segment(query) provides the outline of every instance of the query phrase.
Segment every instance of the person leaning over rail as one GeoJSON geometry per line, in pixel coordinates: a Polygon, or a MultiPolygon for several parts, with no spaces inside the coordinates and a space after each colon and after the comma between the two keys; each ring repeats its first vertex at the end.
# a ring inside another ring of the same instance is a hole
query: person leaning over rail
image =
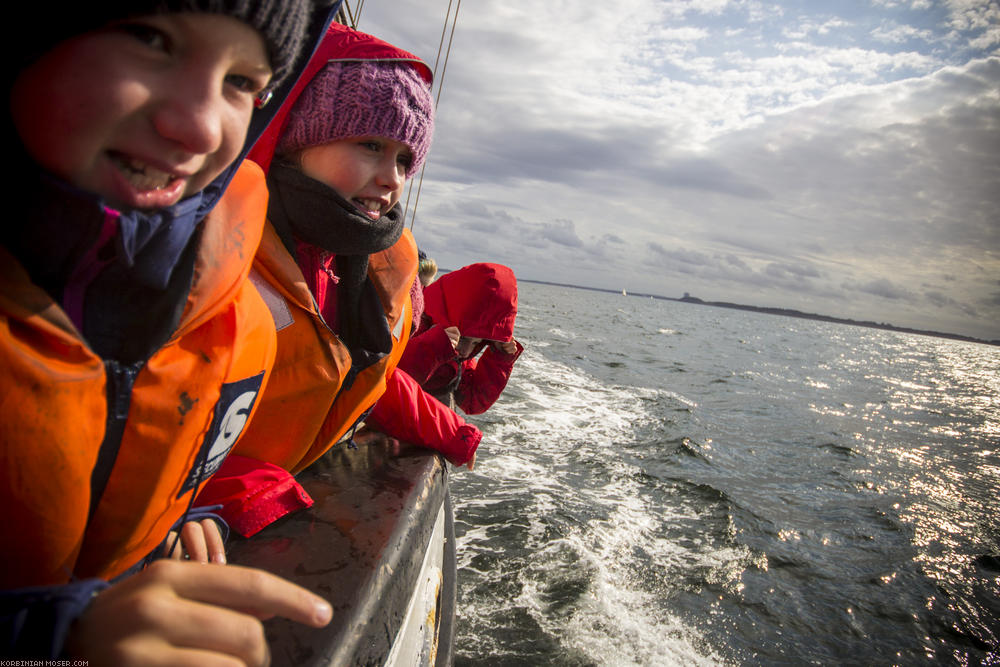
{"type": "Polygon", "coordinates": [[[245,0],[118,2],[22,6],[18,24],[22,50],[8,66],[10,135],[16,169],[8,174],[7,214],[0,238],[0,375],[6,387],[0,403],[0,544],[0,654],[23,657],[79,657],[91,664],[139,665],[233,659],[256,666],[269,660],[259,619],[278,614],[317,627],[330,621],[330,604],[296,585],[258,570],[162,560],[143,566],[161,551],[169,529],[184,522],[195,494],[232,447],[255,406],[273,359],[276,339],[271,314],[246,276],[263,227],[267,193],[259,167],[241,162],[251,126],[262,127],[275,106],[255,111],[264,95],[292,76],[301,49],[331,20],[334,7],[314,7],[308,0],[250,2],[245,0]]]}
{"type": "MultiPolygon", "coordinates": [[[[392,387],[379,401],[369,417],[370,425],[390,435],[401,438],[414,429],[429,433],[449,430],[448,423],[434,423],[413,409],[425,402],[445,404],[449,413],[457,406],[468,414],[478,414],[486,411],[501,395],[524,347],[512,337],[517,308],[517,289],[515,276],[507,266],[489,263],[477,263],[446,274],[423,290],[423,308],[418,329],[407,345],[396,372],[407,381],[392,387]]],[[[475,452],[466,463],[471,470],[475,464],[475,452]]]]}
{"type": "MultiPolygon", "coordinates": [[[[374,37],[334,23],[286,103],[249,155],[266,171],[269,190],[268,224],[255,260],[256,282],[271,308],[278,333],[278,350],[273,375],[244,437],[199,498],[198,504],[222,504],[221,514],[237,532],[248,537],[286,513],[311,505],[312,501],[292,477],[346,437],[351,438],[377,399],[403,375],[392,373],[409,337],[411,313],[409,290],[417,271],[417,249],[410,232],[404,229],[400,199],[406,180],[420,168],[432,142],[433,120],[429,67],[411,54],[374,37]]],[[[465,463],[478,444],[482,433],[453,413],[442,416],[443,406],[428,403],[421,408],[432,411],[430,420],[448,419],[452,430],[422,440],[418,431],[407,434],[411,443],[445,451],[465,463]]]]}
{"type": "MultiPolygon", "coordinates": [[[[409,343],[399,365],[427,391],[447,404],[454,404],[468,414],[479,414],[486,411],[499,397],[505,388],[515,363],[524,347],[512,337],[517,310],[517,284],[513,271],[504,265],[489,263],[476,263],[448,273],[432,283],[424,291],[424,309],[419,328],[409,343]]],[[[381,406],[375,415],[381,418],[381,406]]]]}

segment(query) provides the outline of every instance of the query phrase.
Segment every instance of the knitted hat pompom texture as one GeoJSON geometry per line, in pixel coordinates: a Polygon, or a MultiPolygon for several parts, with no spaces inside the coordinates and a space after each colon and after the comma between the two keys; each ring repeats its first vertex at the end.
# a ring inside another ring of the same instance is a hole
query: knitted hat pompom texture
{"type": "Polygon", "coordinates": [[[347,138],[368,136],[389,138],[409,146],[414,159],[405,174],[409,178],[420,169],[430,148],[434,125],[434,108],[429,86],[413,65],[403,61],[364,61],[331,61],[313,78],[293,107],[277,149],[277,154],[286,155],[301,149],[347,138]]]}

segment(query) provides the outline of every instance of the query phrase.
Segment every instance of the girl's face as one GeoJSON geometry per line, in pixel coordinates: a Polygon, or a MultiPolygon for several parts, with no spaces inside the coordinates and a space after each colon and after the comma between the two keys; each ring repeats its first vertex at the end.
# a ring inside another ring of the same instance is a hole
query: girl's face
{"type": "Polygon", "coordinates": [[[459,342],[456,347],[456,354],[459,359],[467,359],[472,355],[476,348],[484,339],[478,338],[461,336],[459,342]]]}
{"type": "Polygon", "coordinates": [[[263,38],[249,25],[229,16],[198,13],[181,13],[150,16],[118,23],[63,41],[19,74],[10,94],[14,124],[29,154],[46,169],[78,187],[99,194],[115,207],[149,209],[169,206],[205,187],[236,159],[243,146],[256,95],[266,87],[272,74],[263,38]]]}
{"type": "Polygon", "coordinates": [[[374,220],[386,214],[399,200],[406,181],[405,175],[412,162],[412,153],[406,144],[384,137],[354,137],[334,141],[304,149],[299,153],[299,164],[305,174],[328,185],[365,215],[374,220]]]}

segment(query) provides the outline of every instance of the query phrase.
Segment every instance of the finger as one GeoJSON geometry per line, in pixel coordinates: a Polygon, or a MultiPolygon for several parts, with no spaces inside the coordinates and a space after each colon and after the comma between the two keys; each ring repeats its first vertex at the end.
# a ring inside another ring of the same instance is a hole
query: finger
{"type": "Polygon", "coordinates": [[[268,665],[269,654],[262,625],[258,619],[221,606],[215,606],[184,598],[178,594],[175,584],[195,570],[225,572],[227,568],[213,567],[187,561],[160,560],[138,574],[101,592],[74,624],[67,644],[72,654],[93,659],[94,664],[111,664],[141,667],[149,665],[201,664],[252,665],[268,665]],[[180,659],[177,649],[195,649],[217,654],[216,660],[198,662],[180,659]]]}
{"type": "MultiPolygon", "coordinates": [[[[211,650],[175,646],[159,638],[140,637],[138,641],[126,640],[110,655],[95,654],[96,664],[113,664],[125,667],[133,666],[138,667],[246,667],[250,663],[234,655],[211,650]]],[[[270,652],[268,646],[265,650],[265,662],[259,664],[266,665],[270,663],[270,652]]],[[[88,664],[84,660],[78,664],[88,664]]]]}
{"type": "Polygon", "coordinates": [[[177,540],[177,531],[169,531],[164,548],[164,557],[170,558],[175,560],[179,560],[183,558],[183,549],[177,540]]]}
{"type": "Polygon", "coordinates": [[[190,560],[199,563],[208,563],[208,552],[205,539],[204,531],[200,523],[193,521],[189,521],[184,524],[181,531],[182,542],[190,560]]]}
{"type": "Polygon", "coordinates": [[[252,616],[219,606],[181,599],[170,608],[169,621],[165,620],[161,636],[175,647],[231,656],[249,666],[261,666],[269,664],[269,650],[263,627],[260,621],[252,616]]]}
{"type": "Polygon", "coordinates": [[[475,465],[476,459],[476,453],[473,453],[472,458],[468,461],[467,466],[468,470],[471,471],[473,470],[475,465]]]}
{"type": "Polygon", "coordinates": [[[314,627],[322,627],[332,619],[332,609],[328,602],[297,585],[261,570],[231,565],[224,568],[205,567],[196,563],[159,561],[150,566],[150,570],[157,568],[153,575],[165,579],[182,597],[232,609],[245,610],[260,618],[276,615],[314,627]]]}
{"type": "Polygon", "coordinates": [[[225,546],[223,539],[216,522],[211,519],[206,519],[201,522],[206,542],[207,552],[209,558],[209,562],[221,564],[226,564],[225,546]]]}
{"type": "MultiPolygon", "coordinates": [[[[245,667],[246,662],[233,656],[211,651],[195,649],[174,649],[157,653],[155,658],[150,656],[137,663],[145,667],[156,667],[160,665],[164,667],[245,667]]],[[[270,664],[269,648],[267,660],[263,665],[270,664]]]]}

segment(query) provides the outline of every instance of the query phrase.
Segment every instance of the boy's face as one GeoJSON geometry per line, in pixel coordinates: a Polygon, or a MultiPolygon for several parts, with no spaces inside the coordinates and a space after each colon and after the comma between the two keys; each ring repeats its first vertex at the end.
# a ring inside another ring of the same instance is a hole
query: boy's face
{"type": "Polygon", "coordinates": [[[300,151],[299,160],[302,171],[307,175],[326,184],[347,200],[352,202],[361,213],[375,220],[386,214],[399,200],[406,181],[406,173],[412,162],[412,153],[407,145],[386,137],[355,137],[333,141],[300,151]]]}
{"type": "Polygon", "coordinates": [[[78,187],[99,194],[115,207],[148,209],[166,207],[204,188],[232,163],[241,151],[257,94],[268,84],[271,72],[263,39],[251,26],[231,17],[211,14],[187,13],[150,16],[119,23],[63,41],[19,74],[11,93],[11,108],[15,126],[29,154],[46,169],[78,187]]]}

